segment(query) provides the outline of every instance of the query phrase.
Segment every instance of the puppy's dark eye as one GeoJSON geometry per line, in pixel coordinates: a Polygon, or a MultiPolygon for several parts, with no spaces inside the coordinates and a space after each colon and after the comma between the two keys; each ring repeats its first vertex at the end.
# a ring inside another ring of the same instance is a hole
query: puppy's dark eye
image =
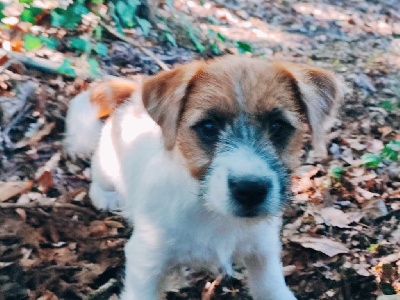
{"type": "Polygon", "coordinates": [[[272,136],[275,135],[276,135],[282,131],[287,127],[287,123],[283,121],[279,120],[275,121],[274,121],[270,124],[269,131],[272,136]]]}
{"type": "Polygon", "coordinates": [[[200,138],[204,141],[208,143],[213,143],[217,141],[220,130],[218,124],[215,122],[211,120],[206,120],[201,122],[195,126],[195,129],[200,138]]]}

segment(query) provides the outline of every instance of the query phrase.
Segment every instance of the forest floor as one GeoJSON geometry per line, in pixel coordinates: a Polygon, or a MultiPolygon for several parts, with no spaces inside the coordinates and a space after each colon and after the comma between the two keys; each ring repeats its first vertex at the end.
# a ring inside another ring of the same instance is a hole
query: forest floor
{"type": "MultiPolygon", "coordinates": [[[[175,1],[176,9],[183,12],[204,30],[212,29],[232,41],[241,41],[252,46],[252,55],[261,55],[268,59],[282,59],[309,64],[333,70],[343,78],[347,86],[345,100],[330,135],[329,157],[322,161],[315,161],[309,138],[306,139],[302,155],[302,166],[293,173],[293,200],[285,210],[282,234],[285,280],[299,299],[376,299],[379,294],[400,295],[400,130],[400,7],[397,1],[266,1],[212,1],[175,1]]],[[[90,163],[83,161],[73,161],[63,155],[62,148],[65,115],[70,99],[96,82],[79,76],[74,78],[33,68],[26,68],[17,61],[4,65],[0,60],[0,299],[116,299],[123,267],[123,247],[132,232],[130,225],[120,216],[94,209],[87,195],[90,178],[90,163]]],[[[219,278],[203,272],[187,271],[187,286],[167,293],[167,299],[250,299],[246,285],[246,272],[239,265],[233,278],[219,278]]],[[[131,79],[158,72],[159,65],[135,47],[110,34],[105,34],[102,40],[109,50],[105,57],[99,57],[101,72],[131,79]]],[[[206,56],[188,48],[174,47],[165,42],[145,40],[139,29],[136,40],[170,66],[206,56]]],[[[31,53],[36,57],[48,58],[52,56],[78,58],[82,54],[68,48],[65,41],[80,33],[79,29],[60,34],[61,45],[56,50],[41,49],[31,53]]]]}

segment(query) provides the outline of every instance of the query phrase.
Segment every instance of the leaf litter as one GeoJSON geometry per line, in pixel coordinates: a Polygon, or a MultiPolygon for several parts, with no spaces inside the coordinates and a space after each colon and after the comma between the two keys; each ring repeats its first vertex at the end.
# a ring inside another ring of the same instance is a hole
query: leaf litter
{"type": "MultiPolygon", "coordinates": [[[[206,47],[206,40],[215,38],[211,49],[236,53],[243,52],[261,55],[267,59],[284,59],[331,69],[343,77],[347,87],[346,98],[330,135],[329,157],[321,162],[314,157],[309,136],[302,151],[302,166],[293,173],[293,202],[284,210],[284,223],[282,231],[283,251],[282,255],[286,280],[299,299],[377,299],[390,299],[400,293],[399,263],[400,171],[398,143],[400,139],[400,55],[400,12],[395,0],[381,2],[359,1],[250,1],[235,0],[228,2],[174,1],[174,12],[167,6],[160,6],[160,12],[168,18],[168,14],[184,13],[187,24],[199,24],[206,38],[201,40],[202,32],[191,28],[183,38],[177,30],[180,23],[160,24],[167,40],[155,35],[155,30],[143,21],[139,27],[124,30],[147,47],[166,64],[184,63],[194,59],[213,55],[206,47]]],[[[84,62],[92,72],[132,78],[141,74],[154,74],[161,67],[133,46],[107,35],[82,43],[82,39],[94,28],[95,19],[84,15],[81,25],[75,27],[76,21],[61,18],[65,10],[75,18],[74,12],[63,7],[54,10],[52,21],[68,28],[49,26],[44,18],[42,25],[32,29],[24,23],[18,23],[13,31],[0,32],[0,45],[21,52],[29,50],[32,57],[51,59],[66,76],[30,67],[25,67],[0,55],[0,144],[0,204],[14,205],[12,209],[0,208],[0,299],[104,299],[115,297],[120,288],[120,277],[123,267],[123,246],[133,229],[125,220],[110,213],[95,211],[88,198],[88,187],[90,180],[90,164],[85,161],[68,159],[61,153],[65,114],[69,100],[92,84],[91,80],[83,77],[74,68],[89,57],[98,59],[84,62]],[[22,91],[30,89],[23,82],[30,82],[35,90],[24,96],[22,91]]],[[[217,278],[209,273],[186,270],[187,283],[184,288],[170,290],[166,299],[201,299],[202,295],[208,299],[250,299],[246,286],[246,272],[238,265],[233,278],[217,278]]],[[[23,14],[24,22],[34,22],[41,12],[32,10],[23,14]]],[[[75,9],[83,10],[80,0],[75,9]]]]}

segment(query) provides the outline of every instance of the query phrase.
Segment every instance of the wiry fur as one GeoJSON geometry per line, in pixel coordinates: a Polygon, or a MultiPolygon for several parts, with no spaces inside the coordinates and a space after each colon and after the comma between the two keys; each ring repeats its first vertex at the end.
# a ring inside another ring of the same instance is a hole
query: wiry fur
{"type": "MultiPolygon", "coordinates": [[[[300,72],[296,71],[299,65],[282,66],[244,57],[225,57],[209,62],[197,62],[148,78],[144,83],[140,92],[136,92],[113,112],[102,129],[101,136],[92,159],[92,182],[90,195],[94,204],[101,208],[119,208],[126,217],[134,223],[134,232],[125,247],[126,261],[126,280],[121,299],[154,300],[162,297],[163,283],[168,270],[182,264],[193,264],[208,267],[215,271],[220,267],[228,274],[233,274],[232,262],[242,262],[249,271],[248,282],[252,296],[257,300],[289,300],[295,298],[285,284],[281,269],[279,232],[281,222],[279,214],[280,207],[289,195],[288,174],[297,159],[305,119],[309,120],[313,131],[319,138],[322,134],[317,127],[323,123],[322,115],[330,114],[331,101],[336,102],[339,87],[334,80],[324,80],[321,87],[316,79],[334,76],[321,70],[311,69],[318,78],[309,81],[306,67],[300,72]],[[263,203],[254,208],[252,217],[241,217],[242,206],[234,198],[227,183],[229,176],[270,180],[271,186],[263,203]],[[221,132],[215,145],[204,144],[194,129],[205,118],[214,118],[215,114],[221,120],[221,132]],[[288,128],[276,140],[269,131],[270,121],[278,117],[286,120],[288,128]]],[[[96,115],[96,107],[88,105],[87,93],[74,99],[67,118],[67,148],[72,154],[89,152],[92,148],[80,143],[87,132],[74,128],[86,114],[96,115]],[[78,98],[85,112],[79,110],[78,98]]],[[[90,131],[92,137],[98,136],[90,131]]]]}

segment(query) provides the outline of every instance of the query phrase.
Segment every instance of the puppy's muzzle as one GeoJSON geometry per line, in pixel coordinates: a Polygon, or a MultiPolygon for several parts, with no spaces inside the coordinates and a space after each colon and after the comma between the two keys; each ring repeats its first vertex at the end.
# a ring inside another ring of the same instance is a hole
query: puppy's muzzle
{"type": "Polygon", "coordinates": [[[272,181],[266,178],[258,178],[250,177],[244,178],[230,177],[228,180],[228,185],[232,200],[243,207],[245,209],[252,209],[262,204],[267,200],[268,194],[272,187],[272,181]]]}

